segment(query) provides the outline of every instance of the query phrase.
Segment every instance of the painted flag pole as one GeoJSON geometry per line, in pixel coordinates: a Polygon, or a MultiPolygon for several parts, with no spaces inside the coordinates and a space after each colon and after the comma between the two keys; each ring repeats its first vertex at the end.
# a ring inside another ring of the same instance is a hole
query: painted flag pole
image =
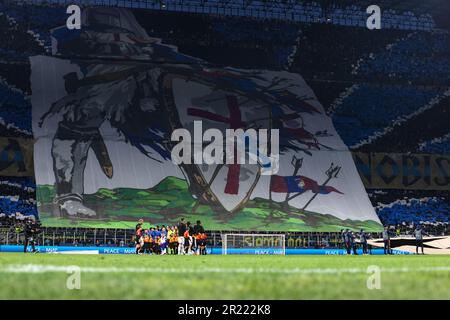
{"type": "MultiPolygon", "coordinates": [[[[337,178],[338,173],[340,172],[341,168],[340,166],[334,166],[333,162],[332,164],[331,162],[330,168],[326,171],[326,175],[328,176],[327,180],[320,186],[322,187],[326,186],[329,181],[333,178],[337,178]]],[[[315,193],[311,198],[305,205],[302,209],[304,211],[315,198],[316,198],[319,193],[315,193]]]]}
{"type": "MultiPolygon", "coordinates": [[[[272,203],[273,205],[272,194],[272,179],[270,179],[269,186],[269,202],[270,216],[273,216],[273,208],[272,203]]],[[[270,128],[272,128],[273,122],[273,118],[272,109],[269,105],[269,118],[270,128]]],[[[267,154],[270,155],[272,150],[271,149],[271,145],[269,142],[268,147],[267,154]]],[[[271,141],[271,130],[269,130],[269,141],[271,141]]]]}
{"type": "MultiPolygon", "coordinates": [[[[303,158],[298,159],[295,155],[292,158],[291,163],[294,167],[294,171],[293,176],[297,176],[299,170],[302,166],[303,160],[303,158]]],[[[288,192],[287,191],[285,199],[283,203],[283,207],[288,208],[288,201],[290,200],[289,197],[290,193],[288,192]]],[[[297,195],[301,194],[302,193],[298,193],[297,195]]]]}

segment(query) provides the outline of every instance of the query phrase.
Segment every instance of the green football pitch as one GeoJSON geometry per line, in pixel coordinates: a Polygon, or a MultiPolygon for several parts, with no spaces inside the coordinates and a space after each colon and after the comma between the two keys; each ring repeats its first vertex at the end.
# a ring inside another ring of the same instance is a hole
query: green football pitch
{"type": "Polygon", "coordinates": [[[450,299],[450,256],[260,256],[146,256],[124,255],[75,255],[0,253],[0,299],[268,299],[450,299]]]}

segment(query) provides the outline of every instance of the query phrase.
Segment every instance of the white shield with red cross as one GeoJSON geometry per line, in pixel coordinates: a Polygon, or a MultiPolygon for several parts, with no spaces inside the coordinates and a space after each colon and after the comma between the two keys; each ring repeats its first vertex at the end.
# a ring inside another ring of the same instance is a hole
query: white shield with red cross
{"type": "MultiPolygon", "coordinates": [[[[195,79],[183,76],[171,75],[165,77],[164,82],[166,103],[172,114],[171,120],[174,129],[179,128],[187,129],[194,138],[194,121],[201,121],[203,133],[209,129],[218,129],[224,137],[223,141],[204,142],[202,147],[212,144],[222,145],[224,153],[226,152],[226,129],[240,129],[245,130],[254,128],[258,133],[258,129],[267,129],[270,133],[270,105],[256,99],[252,99],[233,88],[219,88],[199,78],[195,79]]],[[[261,164],[250,164],[248,153],[244,164],[238,164],[237,158],[240,154],[235,147],[235,157],[232,164],[192,164],[180,166],[187,177],[192,193],[202,202],[211,205],[214,209],[219,211],[234,212],[243,207],[250,198],[252,192],[259,180],[261,173],[261,164]]]]}

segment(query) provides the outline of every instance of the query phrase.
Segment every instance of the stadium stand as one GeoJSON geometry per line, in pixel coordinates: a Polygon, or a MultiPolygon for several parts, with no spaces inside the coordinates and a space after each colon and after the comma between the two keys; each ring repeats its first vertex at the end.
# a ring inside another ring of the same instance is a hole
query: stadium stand
{"type": "MultiPolygon", "coordinates": [[[[400,5],[384,12],[388,31],[368,31],[365,27],[365,6],[371,1],[362,1],[357,7],[344,0],[341,5],[325,6],[323,1],[287,1],[273,7],[258,1],[251,1],[241,13],[242,1],[228,1],[229,10],[218,6],[220,1],[186,1],[184,8],[177,8],[174,1],[166,1],[167,11],[155,12],[152,18],[145,21],[137,14],[137,19],[150,30],[152,35],[179,47],[180,51],[216,64],[236,67],[282,69],[300,73],[307,81],[332,118],[335,127],[343,140],[351,149],[359,151],[416,152],[450,155],[450,138],[448,125],[450,73],[450,31],[436,29],[441,23],[430,14],[432,5],[418,0],[414,12],[404,10],[400,5]],[[206,15],[197,13],[215,13],[206,15]]],[[[0,136],[31,137],[30,69],[28,60],[30,56],[48,53],[52,44],[48,30],[64,23],[65,8],[57,5],[32,6],[9,2],[0,4],[0,136]]],[[[385,225],[402,226],[403,230],[409,230],[413,224],[422,223],[431,234],[449,233],[450,216],[448,192],[429,191],[369,190],[369,196],[381,220],[385,225]]],[[[37,217],[35,186],[32,179],[24,178],[1,177],[0,182],[0,226],[10,229],[25,216],[37,217]]],[[[109,230],[48,228],[49,237],[42,240],[46,243],[96,244],[105,245],[111,244],[129,246],[132,230],[109,230]]],[[[145,6],[160,9],[161,3],[140,1],[145,6]]]]}
{"type": "Polygon", "coordinates": [[[16,5],[16,6],[9,4],[0,4],[0,11],[7,15],[11,24],[22,26],[26,26],[28,34],[33,37],[40,46],[45,48],[45,50],[50,51],[51,49],[51,39],[48,30],[55,26],[64,24],[65,20],[65,8],[61,6],[53,6],[49,5],[41,7],[42,6],[16,5]]]}
{"type": "MultiPolygon", "coordinates": [[[[350,1],[337,5],[329,3],[325,0],[315,1],[291,0],[280,2],[276,1],[272,2],[255,0],[246,1],[232,0],[226,2],[226,6],[220,1],[184,0],[182,6],[178,0],[167,0],[163,2],[151,1],[122,1],[107,0],[103,1],[83,1],[87,5],[119,6],[169,11],[234,16],[247,16],[262,19],[275,19],[299,22],[330,23],[341,25],[366,27],[366,8],[372,4],[365,1],[356,3],[350,1]]],[[[430,13],[432,7],[443,0],[433,0],[432,4],[426,5],[425,13],[419,11],[413,12],[409,6],[407,8],[400,6],[395,9],[386,4],[389,9],[385,10],[385,28],[395,28],[409,30],[429,30],[437,26],[430,13]]],[[[48,4],[48,1],[32,0],[36,4],[48,4]]],[[[55,1],[55,3],[64,3],[64,1],[55,1]]],[[[424,7],[418,3],[418,8],[424,7]]]]}
{"type": "Polygon", "coordinates": [[[210,63],[225,66],[260,68],[282,69],[286,67],[288,57],[292,52],[296,43],[298,34],[298,28],[295,24],[276,20],[268,20],[262,25],[257,19],[245,17],[238,18],[214,16],[210,17],[190,15],[175,15],[171,13],[137,13],[136,17],[140,24],[150,30],[150,35],[160,38],[166,43],[176,44],[180,51],[189,55],[201,58],[210,63]]]}
{"type": "Polygon", "coordinates": [[[419,146],[419,151],[422,152],[435,154],[450,155],[450,136],[449,134],[445,135],[445,136],[424,142],[419,146]]]}
{"type": "Polygon", "coordinates": [[[28,60],[28,57],[33,54],[38,54],[43,52],[43,46],[33,34],[26,24],[19,24],[3,10],[6,10],[5,9],[0,9],[0,35],[2,40],[1,47],[2,60],[17,61],[21,61],[28,60]]]}
{"type": "Polygon", "coordinates": [[[350,148],[355,148],[360,143],[367,138],[381,134],[387,126],[415,112],[427,104],[434,98],[442,93],[442,91],[424,88],[420,89],[416,87],[394,86],[361,84],[352,91],[335,109],[333,116],[333,122],[341,137],[350,148]]]}
{"type": "MultiPolygon", "coordinates": [[[[420,148],[425,142],[430,141],[438,142],[449,133],[446,125],[449,112],[449,95],[450,91],[446,91],[445,93],[433,98],[427,103],[410,114],[406,114],[396,119],[375,134],[363,140],[356,146],[355,150],[367,152],[400,152],[407,153],[409,152],[422,153],[426,152],[420,148]]],[[[430,152],[432,153],[439,154],[439,152],[430,152]]]]}
{"type": "Polygon", "coordinates": [[[299,40],[299,48],[293,60],[290,70],[294,72],[299,72],[307,79],[317,79],[337,82],[339,83],[359,79],[355,76],[353,71],[359,60],[369,56],[379,51],[383,51],[385,47],[394,42],[400,37],[406,35],[405,31],[397,30],[391,30],[388,32],[380,32],[383,30],[371,30],[346,26],[337,26],[333,24],[308,24],[301,27],[301,34],[299,40]],[[326,56],[322,52],[327,52],[326,56]]]}
{"type": "Polygon", "coordinates": [[[384,225],[397,226],[401,226],[403,230],[412,230],[414,225],[421,224],[432,234],[440,234],[446,231],[450,225],[450,202],[448,198],[448,192],[444,191],[428,191],[380,190],[371,190],[368,194],[377,211],[379,217],[384,225]]]}
{"type": "Polygon", "coordinates": [[[25,136],[31,136],[31,106],[29,101],[23,92],[8,85],[4,82],[0,81],[0,125],[14,129],[20,132],[25,136]]]}
{"type": "Polygon", "coordinates": [[[23,221],[26,219],[38,220],[38,214],[36,206],[35,185],[34,181],[29,178],[23,178],[1,177],[0,180],[0,217],[3,225],[10,223],[11,224],[17,221],[23,221]]]}
{"type": "Polygon", "coordinates": [[[392,44],[388,45],[384,51],[376,54],[371,54],[369,58],[359,64],[353,73],[363,76],[364,79],[376,79],[386,81],[393,80],[402,81],[415,84],[432,85],[450,85],[450,76],[448,70],[450,70],[450,35],[446,32],[436,31],[434,32],[418,32],[412,33],[392,44]]]}

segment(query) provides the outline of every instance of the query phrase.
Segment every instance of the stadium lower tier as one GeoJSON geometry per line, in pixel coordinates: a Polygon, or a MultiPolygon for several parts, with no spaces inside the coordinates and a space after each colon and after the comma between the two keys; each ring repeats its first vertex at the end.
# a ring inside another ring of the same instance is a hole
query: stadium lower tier
{"type": "MultiPolygon", "coordinates": [[[[354,243],[353,248],[342,248],[344,244],[337,247],[332,246],[319,248],[299,248],[273,247],[266,246],[254,247],[249,246],[236,248],[227,248],[215,246],[207,247],[206,254],[221,255],[221,254],[236,255],[361,255],[365,254],[376,255],[388,254],[401,255],[418,253],[433,254],[450,254],[450,236],[432,237],[424,237],[421,241],[409,236],[401,236],[390,239],[388,246],[382,238],[370,239],[365,246],[358,242],[354,243]]],[[[111,246],[107,247],[99,246],[44,246],[36,246],[37,252],[41,253],[64,254],[136,254],[136,249],[133,247],[121,247],[111,246]]],[[[0,245],[0,252],[24,252],[24,246],[17,244],[15,245],[0,245]]],[[[28,245],[27,252],[33,252],[33,248],[28,245]]],[[[289,244],[287,239],[286,245],[289,244]]]]}

